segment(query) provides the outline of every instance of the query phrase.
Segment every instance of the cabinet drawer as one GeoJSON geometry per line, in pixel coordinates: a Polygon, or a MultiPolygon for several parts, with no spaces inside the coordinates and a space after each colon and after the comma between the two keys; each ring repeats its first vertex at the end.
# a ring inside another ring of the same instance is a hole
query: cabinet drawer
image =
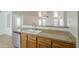
{"type": "Polygon", "coordinates": [[[75,48],[75,45],[71,43],[68,43],[60,41],[52,40],[52,47],[55,48],[75,48]]]}
{"type": "Polygon", "coordinates": [[[51,45],[51,39],[40,37],[37,38],[39,43],[40,42],[50,45],[51,45]]]}

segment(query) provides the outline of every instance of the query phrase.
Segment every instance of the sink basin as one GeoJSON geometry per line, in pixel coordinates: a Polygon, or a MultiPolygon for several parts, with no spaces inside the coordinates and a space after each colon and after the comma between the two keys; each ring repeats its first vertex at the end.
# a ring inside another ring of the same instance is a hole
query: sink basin
{"type": "Polygon", "coordinates": [[[34,34],[38,34],[43,31],[39,30],[29,29],[31,30],[24,30],[23,32],[34,34]]]}

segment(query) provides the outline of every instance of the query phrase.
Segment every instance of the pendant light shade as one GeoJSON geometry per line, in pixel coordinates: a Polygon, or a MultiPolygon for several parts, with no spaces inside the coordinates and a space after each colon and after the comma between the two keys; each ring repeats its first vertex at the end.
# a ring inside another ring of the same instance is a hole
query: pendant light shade
{"type": "Polygon", "coordinates": [[[38,14],[39,17],[44,18],[48,18],[47,12],[45,11],[39,11],[38,14]]]}

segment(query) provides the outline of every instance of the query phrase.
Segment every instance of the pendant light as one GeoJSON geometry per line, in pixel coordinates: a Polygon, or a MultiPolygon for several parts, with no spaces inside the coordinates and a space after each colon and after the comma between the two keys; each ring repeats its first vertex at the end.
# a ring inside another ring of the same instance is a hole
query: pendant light
{"type": "Polygon", "coordinates": [[[42,18],[48,18],[47,12],[45,11],[39,11],[38,14],[39,17],[42,18]]]}

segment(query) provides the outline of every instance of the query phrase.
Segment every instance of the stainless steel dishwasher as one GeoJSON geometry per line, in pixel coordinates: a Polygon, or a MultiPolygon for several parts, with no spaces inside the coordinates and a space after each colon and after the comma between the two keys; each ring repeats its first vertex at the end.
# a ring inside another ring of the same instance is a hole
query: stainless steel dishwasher
{"type": "Polygon", "coordinates": [[[16,48],[20,48],[20,32],[13,32],[13,39],[12,39],[14,47],[16,48]]]}

